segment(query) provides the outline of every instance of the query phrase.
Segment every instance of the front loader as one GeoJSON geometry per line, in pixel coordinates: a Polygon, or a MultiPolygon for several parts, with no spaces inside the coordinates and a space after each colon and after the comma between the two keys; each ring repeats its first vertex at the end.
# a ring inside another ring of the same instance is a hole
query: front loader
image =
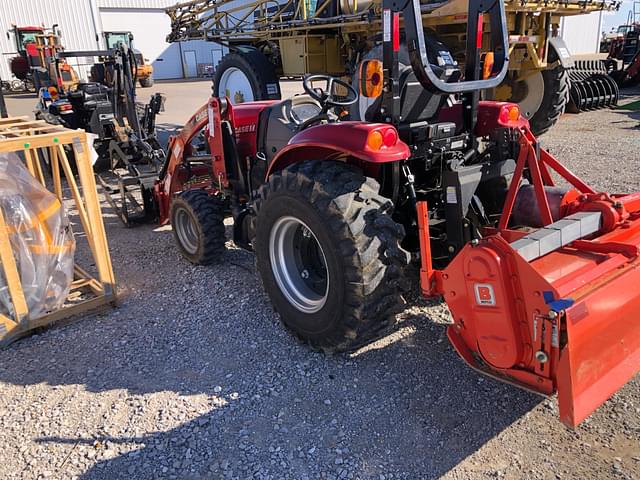
{"type": "Polygon", "coordinates": [[[384,0],[382,12],[382,61],[372,58],[359,64],[360,95],[350,84],[327,75],[311,75],[304,78],[305,93],[283,101],[260,101],[232,105],[228,98],[211,98],[169,143],[168,159],[153,190],[162,223],[171,223],[179,249],[193,263],[206,264],[225,259],[225,216],[233,218],[233,240],[237,245],[254,251],[263,285],[286,327],[313,348],[329,352],[355,350],[385,332],[402,306],[405,291],[418,282],[424,296],[444,298],[454,319],[447,332],[451,343],[467,364],[483,373],[543,395],[558,393],[561,421],[573,428],[637,373],[640,363],[640,294],[634,286],[640,278],[640,194],[612,194],[595,191],[541,147],[516,103],[480,101],[480,92],[500,85],[508,70],[508,42],[503,1],[469,0],[465,63],[462,70],[448,46],[423,28],[419,0],[384,0]],[[361,94],[373,99],[362,121],[341,121],[361,94]],[[410,66],[398,61],[402,44],[407,46],[410,66]],[[491,26],[489,46],[483,39],[485,23],[491,26]],[[419,276],[406,267],[412,262],[419,265],[419,276]]]}

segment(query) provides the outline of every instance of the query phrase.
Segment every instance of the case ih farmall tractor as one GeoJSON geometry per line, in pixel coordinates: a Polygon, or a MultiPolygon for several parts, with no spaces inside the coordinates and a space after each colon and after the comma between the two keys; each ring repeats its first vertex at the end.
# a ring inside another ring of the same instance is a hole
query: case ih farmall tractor
{"type": "Polygon", "coordinates": [[[515,103],[478,101],[480,90],[497,86],[507,73],[508,52],[503,1],[470,0],[464,73],[445,45],[423,31],[419,0],[385,0],[383,11],[383,61],[369,60],[360,65],[362,93],[377,99],[368,109],[366,121],[347,121],[344,112],[359,97],[350,85],[324,74],[304,78],[305,94],[282,101],[262,101],[232,105],[227,98],[211,98],[169,143],[169,159],[154,190],[162,223],[171,222],[179,248],[189,261],[202,265],[221,259],[225,246],[224,218],[232,215],[235,244],[254,250],[265,289],[284,324],[311,347],[327,351],[350,351],[372,340],[388,327],[408,285],[419,281],[423,295],[444,297],[454,317],[447,334],[454,348],[471,367],[499,379],[545,395],[558,394],[561,420],[570,427],[578,424],[634,375],[640,365],[640,298],[636,286],[640,280],[640,194],[619,195],[596,192],[539,146],[515,103]],[[407,46],[412,65],[403,65],[397,60],[401,42],[407,46]],[[483,47],[483,27],[491,24],[490,46],[483,47]],[[420,265],[419,275],[405,268],[413,261],[420,265]]]}

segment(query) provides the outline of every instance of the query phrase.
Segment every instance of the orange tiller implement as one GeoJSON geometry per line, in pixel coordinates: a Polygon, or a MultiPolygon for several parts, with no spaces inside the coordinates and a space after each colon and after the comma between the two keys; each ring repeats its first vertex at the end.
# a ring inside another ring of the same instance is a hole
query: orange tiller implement
{"type": "Polygon", "coordinates": [[[428,232],[426,228],[426,202],[418,203],[422,255],[421,286],[425,296],[442,295],[450,308],[454,322],[448,329],[448,337],[459,354],[472,367],[482,372],[538,393],[550,395],[557,391],[561,421],[571,427],[576,426],[620,388],[638,371],[640,364],[640,298],[637,287],[640,282],[640,193],[617,195],[596,192],[542,149],[536,149],[535,141],[527,127],[521,127],[520,153],[498,229],[486,232],[485,238],[467,245],[443,271],[431,268],[428,232]],[[525,166],[531,172],[536,201],[540,206],[543,227],[532,232],[507,229],[517,194],[522,191],[521,180],[525,166]],[[549,194],[554,185],[551,169],[575,188],[564,194],[557,219],[552,216],[549,194]]]}

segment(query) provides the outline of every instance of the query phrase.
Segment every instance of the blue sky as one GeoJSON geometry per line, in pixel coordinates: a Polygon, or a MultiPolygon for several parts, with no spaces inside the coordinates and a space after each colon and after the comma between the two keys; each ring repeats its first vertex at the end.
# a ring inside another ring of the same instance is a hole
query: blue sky
{"type": "MultiPolygon", "coordinates": [[[[603,30],[608,33],[611,29],[613,27],[617,28],[618,26],[626,23],[628,12],[633,9],[633,0],[624,0],[618,12],[605,12],[603,20],[603,30]]],[[[640,10],[640,4],[636,6],[636,11],[640,10]]]]}

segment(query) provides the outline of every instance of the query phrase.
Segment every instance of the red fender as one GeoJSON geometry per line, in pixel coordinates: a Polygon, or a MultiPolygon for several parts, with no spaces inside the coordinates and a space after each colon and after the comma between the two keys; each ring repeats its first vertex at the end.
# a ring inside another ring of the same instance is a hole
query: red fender
{"type": "Polygon", "coordinates": [[[337,160],[344,160],[355,163],[360,166],[375,165],[407,159],[410,155],[410,149],[403,141],[397,140],[393,146],[387,146],[383,145],[377,150],[372,149],[367,143],[367,138],[372,131],[377,130],[383,133],[391,128],[395,131],[394,127],[387,124],[348,121],[344,122],[318,125],[304,130],[294,136],[284,148],[280,150],[271,163],[267,172],[266,177],[277,171],[281,170],[294,163],[312,159],[337,160]]]}

